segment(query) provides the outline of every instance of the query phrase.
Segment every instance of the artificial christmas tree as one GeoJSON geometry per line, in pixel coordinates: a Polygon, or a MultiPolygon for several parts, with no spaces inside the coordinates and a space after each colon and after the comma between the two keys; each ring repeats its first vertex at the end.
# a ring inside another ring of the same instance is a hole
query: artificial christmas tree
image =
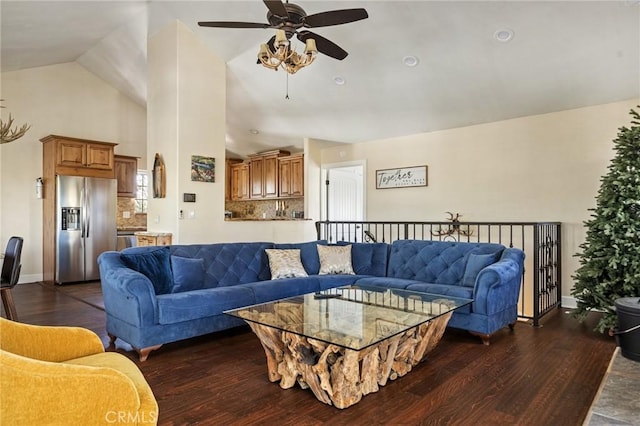
{"type": "Polygon", "coordinates": [[[597,310],[605,313],[598,323],[596,329],[601,332],[615,328],[616,321],[615,300],[619,298],[640,296],[640,115],[631,109],[632,123],[631,128],[621,127],[614,143],[615,156],[608,167],[608,172],[601,180],[601,185],[596,198],[597,203],[590,220],[585,222],[587,233],[585,242],[579,246],[583,251],[579,255],[581,265],[574,274],[575,283],[571,294],[577,298],[577,308],[574,315],[583,320],[590,310],[597,310]]]}

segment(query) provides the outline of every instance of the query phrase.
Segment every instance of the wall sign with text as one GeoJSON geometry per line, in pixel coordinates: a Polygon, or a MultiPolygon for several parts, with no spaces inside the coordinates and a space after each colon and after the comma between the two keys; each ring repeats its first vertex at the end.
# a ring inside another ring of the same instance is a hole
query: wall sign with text
{"type": "Polygon", "coordinates": [[[427,166],[421,166],[376,170],[376,189],[397,188],[423,186],[427,186],[427,166]]]}

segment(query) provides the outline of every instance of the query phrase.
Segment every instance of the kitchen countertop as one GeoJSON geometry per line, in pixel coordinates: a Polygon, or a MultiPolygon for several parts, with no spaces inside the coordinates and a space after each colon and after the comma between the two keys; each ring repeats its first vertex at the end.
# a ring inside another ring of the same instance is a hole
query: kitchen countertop
{"type": "Polygon", "coordinates": [[[141,231],[139,232],[135,232],[134,235],[157,237],[163,237],[172,236],[172,233],[162,232],[153,232],[141,231]]]}
{"type": "Polygon", "coordinates": [[[134,236],[136,232],[146,231],[146,228],[136,227],[135,228],[131,227],[123,227],[121,228],[117,228],[117,236],[122,237],[134,236]]]}

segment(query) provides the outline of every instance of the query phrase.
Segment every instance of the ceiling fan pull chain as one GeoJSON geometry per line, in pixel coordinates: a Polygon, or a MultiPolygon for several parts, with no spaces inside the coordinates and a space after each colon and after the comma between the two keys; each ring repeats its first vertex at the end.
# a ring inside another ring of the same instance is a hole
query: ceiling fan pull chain
{"type": "Polygon", "coordinates": [[[286,73],[286,94],[285,99],[287,100],[291,99],[289,97],[289,73],[286,73]]]}

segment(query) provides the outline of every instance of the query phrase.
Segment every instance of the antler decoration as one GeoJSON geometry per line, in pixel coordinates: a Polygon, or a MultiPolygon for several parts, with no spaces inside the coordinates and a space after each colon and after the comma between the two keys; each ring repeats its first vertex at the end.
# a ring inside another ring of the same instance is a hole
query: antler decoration
{"type": "MultiPolygon", "coordinates": [[[[16,140],[24,136],[26,132],[30,129],[30,125],[26,123],[21,126],[20,128],[16,127],[12,129],[13,124],[14,120],[10,113],[8,120],[6,123],[0,119],[0,144],[8,143],[16,140]]],[[[5,107],[0,105],[0,108],[5,108],[5,107]]],[[[0,102],[5,100],[1,99],[0,98],[0,102]]]]}
{"type": "Polygon", "coordinates": [[[460,229],[460,220],[459,220],[462,215],[458,213],[454,214],[450,212],[446,212],[449,216],[448,220],[452,223],[446,231],[441,228],[437,231],[433,231],[430,233],[434,236],[450,236],[455,233],[465,236],[471,236],[473,233],[473,231],[468,229],[464,230],[460,229]]]}

